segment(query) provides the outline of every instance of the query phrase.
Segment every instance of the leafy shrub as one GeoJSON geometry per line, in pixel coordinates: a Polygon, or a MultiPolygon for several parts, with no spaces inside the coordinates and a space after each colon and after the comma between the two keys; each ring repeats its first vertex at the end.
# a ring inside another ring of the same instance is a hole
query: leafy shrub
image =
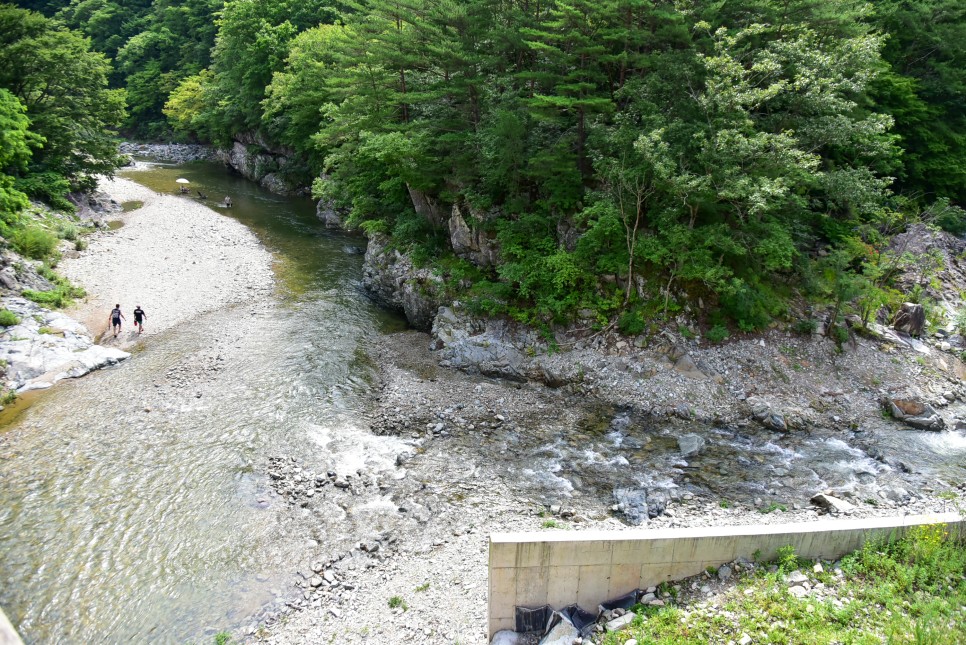
{"type": "Polygon", "coordinates": [[[28,175],[17,180],[16,185],[17,189],[32,197],[45,202],[54,208],[72,213],[75,212],[75,206],[65,197],[71,190],[70,183],[62,176],[53,172],[42,172],[28,175]]]}
{"type": "Polygon", "coordinates": [[[941,198],[929,207],[923,214],[923,220],[930,220],[937,226],[943,230],[958,236],[963,236],[966,232],[966,211],[959,207],[951,204],[948,198],[941,198]]]}
{"type": "Polygon", "coordinates": [[[798,568],[799,566],[799,559],[795,552],[794,546],[787,545],[786,546],[780,547],[777,552],[777,563],[780,570],[784,573],[788,573],[798,568]]]}
{"type": "Polygon", "coordinates": [[[39,260],[50,256],[56,248],[58,239],[45,230],[35,226],[28,226],[21,229],[16,230],[11,234],[10,243],[17,252],[26,257],[39,260]]]}
{"type": "Polygon", "coordinates": [[[473,285],[470,296],[466,304],[471,313],[475,315],[500,315],[508,312],[508,302],[512,294],[512,287],[506,283],[487,280],[481,280],[473,285]]]}
{"type": "Polygon", "coordinates": [[[62,222],[57,223],[56,229],[57,237],[64,240],[75,241],[78,237],[78,229],[72,222],[62,222]]]}
{"type": "Polygon", "coordinates": [[[368,237],[376,234],[387,234],[389,230],[386,220],[376,219],[362,221],[358,226],[368,237]]]}
{"type": "Polygon", "coordinates": [[[731,288],[728,293],[722,294],[720,301],[723,312],[737,323],[741,330],[747,332],[763,329],[771,322],[774,317],[782,313],[785,307],[783,299],[769,287],[760,283],[749,283],[743,280],[737,279],[732,282],[731,288]]]}
{"type": "Polygon", "coordinates": [[[43,263],[37,270],[38,274],[54,284],[59,284],[63,279],[55,273],[52,266],[47,263],[43,263]]]}
{"type": "Polygon", "coordinates": [[[19,324],[20,320],[13,312],[7,309],[0,309],[0,326],[7,327],[19,324]]]}
{"type": "Polygon", "coordinates": [[[706,332],[705,337],[708,341],[714,344],[718,344],[727,339],[730,335],[728,329],[724,326],[719,324],[712,327],[706,332]]]}
{"type": "Polygon", "coordinates": [[[618,321],[618,327],[621,332],[626,335],[638,335],[644,332],[646,325],[644,318],[638,308],[631,308],[622,314],[618,321]]]}
{"type": "Polygon", "coordinates": [[[818,323],[815,319],[808,318],[804,319],[801,319],[795,322],[793,329],[798,333],[805,335],[811,335],[817,330],[818,323]]]}

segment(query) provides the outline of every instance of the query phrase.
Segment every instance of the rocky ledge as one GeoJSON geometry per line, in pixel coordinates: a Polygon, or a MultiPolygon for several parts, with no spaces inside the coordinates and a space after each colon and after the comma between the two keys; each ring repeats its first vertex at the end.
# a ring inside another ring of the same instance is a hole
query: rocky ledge
{"type": "Polygon", "coordinates": [[[114,348],[96,345],[85,327],[75,320],[61,313],[47,310],[34,303],[19,297],[0,298],[0,306],[14,313],[19,320],[17,324],[4,328],[0,336],[0,359],[5,365],[5,384],[8,389],[21,393],[31,390],[48,388],[61,379],[79,377],[99,368],[115,364],[128,358],[130,354],[114,348]]]}

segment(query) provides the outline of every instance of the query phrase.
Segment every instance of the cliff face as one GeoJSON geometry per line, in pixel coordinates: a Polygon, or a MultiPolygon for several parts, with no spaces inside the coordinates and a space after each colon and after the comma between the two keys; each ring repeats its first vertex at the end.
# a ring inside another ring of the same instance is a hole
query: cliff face
{"type": "MultiPolygon", "coordinates": [[[[447,292],[442,278],[429,268],[417,268],[407,254],[389,247],[386,236],[377,235],[370,238],[364,266],[364,286],[377,300],[403,311],[412,326],[426,332],[432,329],[439,308],[450,303],[455,294],[447,292]]],[[[486,230],[486,223],[495,214],[475,212],[466,204],[445,205],[429,200],[415,190],[409,190],[416,209],[449,231],[449,243],[455,254],[482,268],[496,266],[500,260],[500,250],[497,242],[486,230]]],[[[317,212],[327,226],[339,225],[340,219],[339,212],[323,200],[318,203],[317,212]]]]}
{"type": "Polygon", "coordinates": [[[308,194],[307,186],[293,184],[291,168],[297,159],[294,151],[271,144],[258,132],[236,134],[234,143],[230,148],[218,150],[217,156],[221,161],[248,179],[261,185],[274,193],[287,195],[308,194]]]}
{"type": "Polygon", "coordinates": [[[389,246],[387,237],[380,235],[372,235],[369,240],[364,263],[363,285],[376,300],[387,306],[402,310],[412,326],[423,331],[428,331],[432,328],[434,316],[446,297],[442,279],[429,268],[416,268],[409,256],[389,246]]]}

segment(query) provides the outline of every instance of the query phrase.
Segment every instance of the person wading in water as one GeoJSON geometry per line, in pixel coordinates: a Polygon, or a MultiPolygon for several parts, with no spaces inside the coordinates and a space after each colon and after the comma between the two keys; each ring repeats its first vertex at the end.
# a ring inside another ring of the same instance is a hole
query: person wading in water
{"type": "Polygon", "coordinates": [[[143,321],[146,320],[146,314],[143,309],[140,308],[140,305],[136,305],[136,307],[133,312],[134,316],[134,324],[138,329],[139,334],[143,332],[143,321]]]}
{"type": "Polygon", "coordinates": [[[111,324],[114,329],[113,333],[115,338],[121,330],[122,322],[121,324],[122,319],[126,319],[121,312],[120,305],[116,304],[109,317],[111,324]]]}

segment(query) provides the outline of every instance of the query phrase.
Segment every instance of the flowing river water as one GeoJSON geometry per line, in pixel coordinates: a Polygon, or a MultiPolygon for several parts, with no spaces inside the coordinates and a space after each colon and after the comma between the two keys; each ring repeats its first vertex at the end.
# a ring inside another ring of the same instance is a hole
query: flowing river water
{"type": "MultiPolygon", "coordinates": [[[[216,631],[241,628],[298,594],[291,582],[308,555],[343,553],[370,532],[392,526],[396,506],[378,492],[357,498],[349,509],[327,501],[295,509],[273,494],[267,461],[271,456],[290,458],[315,473],[393,472],[397,455],[418,450],[414,439],[371,435],[364,417],[372,392],[371,341],[381,334],[406,328],[403,320],[372,305],[360,290],[362,239],[327,230],[317,221],[311,201],[273,195],[215,165],[200,163],[179,166],[153,165],[130,176],[157,191],[171,191],[180,175],[212,197],[231,195],[235,206],[226,213],[250,227],[273,253],[278,285],[272,297],[204,315],[150,339],[148,348],[120,366],[61,384],[5,417],[0,442],[0,603],[28,642],[209,642],[216,631]]],[[[455,433],[444,442],[420,447],[434,481],[446,487],[464,477],[501,482],[517,496],[536,504],[581,504],[606,517],[615,489],[685,491],[704,498],[751,504],[757,499],[789,503],[826,488],[849,491],[860,501],[889,488],[894,498],[940,479],[959,483],[966,478],[966,436],[961,432],[847,431],[777,434],[759,427],[725,428],[680,424],[657,427],[649,419],[579,401],[568,401],[566,415],[554,400],[532,405],[526,420],[479,433],[455,433]],[[694,457],[681,458],[677,438],[683,432],[701,435],[707,446],[694,457]]],[[[473,396],[443,405],[474,407],[473,396]]]]}
{"type": "Polygon", "coordinates": [[[253,465],[265,454],[311,455],[340,452],[348,467],[356,460],[378,458],[378,450],[365,455],[353,450],[355,429],[372,369],[362,350],[371,335],[405,327],[404,321],[373,306],[360,291],[361,257],[356,253],[365,240],[326,230],[316,218],[310,200],[275,196],[213,164],[198,163],[180,167],[155,165],[130,177],[158,191],[170,191],[176,177],[184,176],[208,195],[231,195],[235,206],[227,213],[250,227],[275,255],[278,287],[269,302],[253,302],[210,314],[151,338],[150,347],[120,366],[56,386],[0,431],[0,508],[0,602],[27,642],[210,642],[211,632],[235,627],[261,606],[274,600],[291,576],[293,559],[307,545],[286,528],[285,508],[273,506],[253,465]],[[321,449],[336,440],[347,444],[342,451],[321,449]]]}

